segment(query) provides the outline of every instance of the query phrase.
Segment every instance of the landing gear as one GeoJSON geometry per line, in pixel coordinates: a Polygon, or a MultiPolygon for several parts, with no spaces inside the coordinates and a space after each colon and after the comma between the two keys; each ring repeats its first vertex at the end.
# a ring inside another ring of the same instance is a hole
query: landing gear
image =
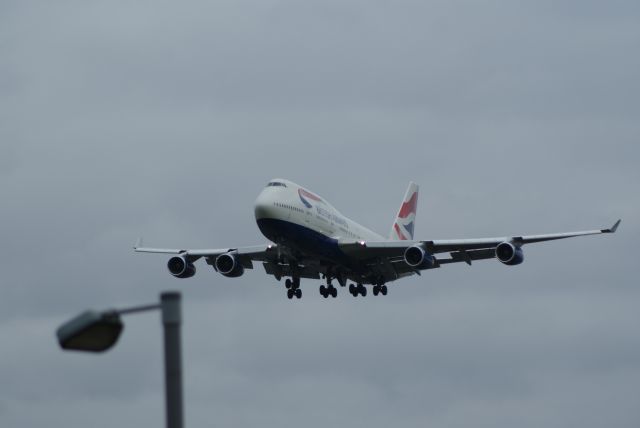
{"type": "Polygon", "coordinates": [[[373,288],[373,292],[374,296],[378,296],[376,295],[381,294],[385,296],[387,295],[387,286],[385,285],[375,285],[373,288]]]}
{"type": "Polygon", "coordinates": [[[302,295],[301,289],[297,288],[298,289],[291,289],[287,290],[287,295],[288,299],[293,299],[293,297],[296,297],[298,299],[299,299],[303,296],[302,295]]]}
{"type": "Polygon", "coordinates": [[[357,297],[360,293],[364,298],[367,294],[367,289],[361,284],[350,284],[349,289],[350,293],[355,297],[357,297]]]}
{"type": "Polygon", "coordinates": [[[293,299],[294,296],[298,299],[302,298],[302,293],[300,287],[300,278],[293,278],[293,280],[287,278],[285,282],[285,285],[287,289],[287,295],[288,299],[293,299]]]}
{"type": "Polygon", "coordinates": [[[329,296],[336,298],[337,296],[337,290],[333,285],[329,284],[327,286],[323,285],[320,286],[319,290],[321,295],[325,298],[329,296]]]}

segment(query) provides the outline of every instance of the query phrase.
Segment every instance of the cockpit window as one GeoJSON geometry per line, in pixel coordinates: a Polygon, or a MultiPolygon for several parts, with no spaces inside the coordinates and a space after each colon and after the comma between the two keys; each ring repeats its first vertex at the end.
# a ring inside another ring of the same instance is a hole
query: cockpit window
{"type": "Polygon", "coordinates": [[[287,187],[285,183],[279,182],[272,182],[268,183],[267,187],[287,187]]]}

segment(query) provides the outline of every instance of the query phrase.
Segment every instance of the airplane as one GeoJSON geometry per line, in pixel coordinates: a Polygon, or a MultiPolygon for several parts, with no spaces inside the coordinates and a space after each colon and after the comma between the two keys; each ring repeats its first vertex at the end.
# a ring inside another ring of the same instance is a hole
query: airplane
{"type": "Polygon", "coordinates": [[[324,279],[327,283],[320,285],[319,292],[324,298],[337,297],[337,289],[331,282],[335,279],[343,288],[351,281],[348,290],[354,297],[367,295],[366,285],[371,285],[373,295],[388,295],[387,284],[404,277],[420,275],[422,271],[437,268],[447,264],[462,262],[471,265],[473,261],[494,258],[508,266],[520,265],[524,260],[523,246],[527,244],[587,235],[615,233],[621,220],[609,228],[565,233],[473,239],[433,240],[414,240],[414,234],[419,188],[415,183],[410,182],[388,237],[384,237],[347,218],[322,197],[286,179],[272,179],[256,198],[254,209],[256,222],[262,234],[272,242],[264,245],[215,249],[170,249],[142,247],[141,238],[134,247],[135,252],[169,254],[168,271],[176,278],[189,278],[196,274],[194,262],[201,258],[216,271],[226,277],[239,277],[256,262],[262,264],[267,274],[272,275],[279,281],[284,277],[288,299],[301,299],[301,279],[324,279]]]}

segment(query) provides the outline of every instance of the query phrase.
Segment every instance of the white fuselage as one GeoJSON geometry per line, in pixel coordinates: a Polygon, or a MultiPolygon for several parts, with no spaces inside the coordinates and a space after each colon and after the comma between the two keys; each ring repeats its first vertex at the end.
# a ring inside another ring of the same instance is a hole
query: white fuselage
{"type": "Polygon", "coordinates": [[[280,179],[273,179],[259,195],[255,203],[255,217],[261,231],[267,238],[276,243],[288,245],[308,253],[331,259],[335,258],[338,242],[367,240],[382,241],[383,237],[344,216],[324,199],[294,183],[288,180],[280,179]]]}

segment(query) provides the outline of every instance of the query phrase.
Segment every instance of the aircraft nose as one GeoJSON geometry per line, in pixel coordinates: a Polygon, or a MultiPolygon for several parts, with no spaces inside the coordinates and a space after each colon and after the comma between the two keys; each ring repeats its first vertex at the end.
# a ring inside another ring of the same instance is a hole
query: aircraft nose
{"type": "Polygon", "coordinates": [[[268,195],[266,191],[262,191],[258,197],[255,202],[254,209],[255,216],[256,220],[264,218],[272,218],[274,215],[274,208],[271,199],[268,195]]]}

